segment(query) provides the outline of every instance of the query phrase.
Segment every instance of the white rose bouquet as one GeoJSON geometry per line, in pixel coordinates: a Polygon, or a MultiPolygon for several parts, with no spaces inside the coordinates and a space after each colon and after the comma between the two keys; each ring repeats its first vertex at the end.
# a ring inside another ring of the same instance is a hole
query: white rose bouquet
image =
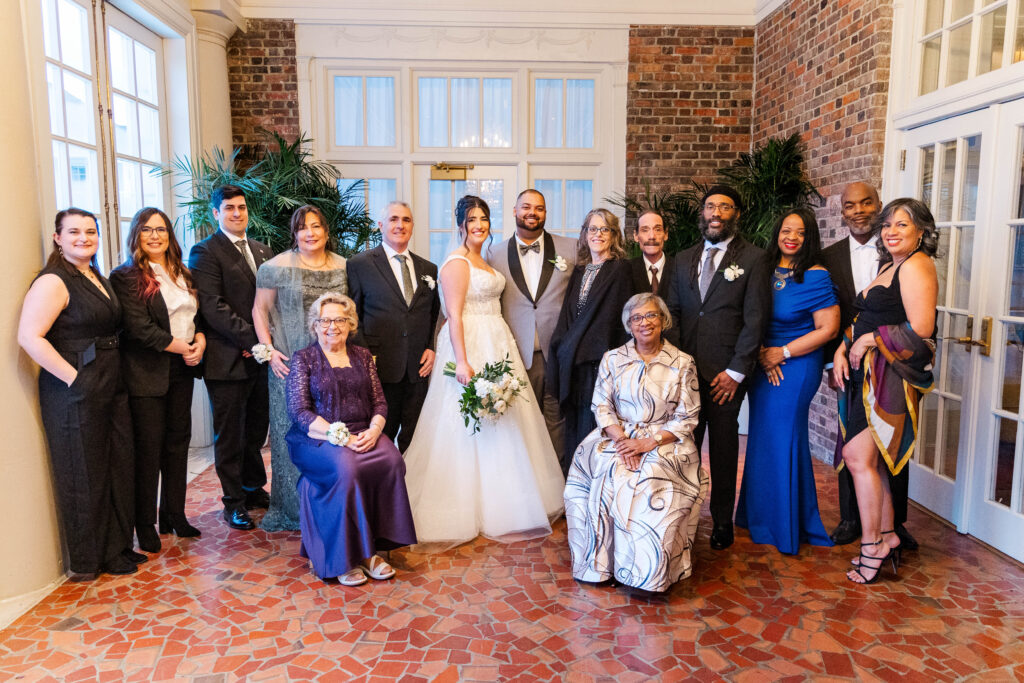
{"type": "Polygon", "coordinates": [[[334,445],[341,446],[345,446],[349,440],[351,436],[350,432],[345,423],[339,421],[331,424],[328,428],[326,432],[328,442],[334,445]]]}
{"type": "MultiPolygon", "coordinates": [[[[511,360],[507,356],[501,361],[487,364],[471,378],[460,399],[460,410],[466,426],[474,434],[479,431],[481,418],[494,422],[505,413],[512,402],[527,387],[526,380],[511,373],[511,360]]],[[[456,373],[455,363],[448,361],[443,370],[444,375],[454,377],[456,373]]]]}

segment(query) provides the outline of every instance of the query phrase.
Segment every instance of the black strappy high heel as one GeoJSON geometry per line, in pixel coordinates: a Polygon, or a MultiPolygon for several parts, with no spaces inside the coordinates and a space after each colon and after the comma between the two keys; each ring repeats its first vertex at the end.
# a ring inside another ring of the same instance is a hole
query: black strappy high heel
{"type": "MultiPolygon", "coordinates": [[[[890,549],[889,553],[886,557],[890,559],[893,568],[893,572],[897,575],[899,566],[902,562],[902,545],[890,549]]],[[[895,534],[896,530],[888,530],[880,532],[882,535],[889,534],[895,534]]],[[[859,558],[850,561],[854,567],[859,567],[859,558]]],[[[860,544],[863,545],[876,545],[874,544],[860,544]]]]}
{"type": "Polygon", "coordinates": [[[847,573],[847,579],[854,583],[861,583],[865,585],[876,583],[879,579],[881,575],[881,568],[884,564],[886,559],[892,558],[892,549],[885,555],[880,557],[868,556],[863,553],[863,547],[877,546],[883,542],[880,537],[878,541],[871,543],[860,543],[861,549],[858,562],[852,571],[859,575],[863,582],[858,582],[854,580],[847,573]],[[861,572],[864,569],[874,570],[875,574],[869,579],[861,572]],[[878,562],[877,566],[865,561],[866,560],[878,562]]]}

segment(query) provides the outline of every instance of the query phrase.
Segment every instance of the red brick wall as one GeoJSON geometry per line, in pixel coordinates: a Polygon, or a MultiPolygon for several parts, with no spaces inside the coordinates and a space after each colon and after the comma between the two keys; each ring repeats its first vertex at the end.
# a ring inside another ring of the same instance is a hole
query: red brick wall
{"type": "Polygon", "coordinates": [[[691,179],[708,182],[719,167],[731,163],[739,153],[749,151],[751,136],[751,108],[754,60],[754,31],[752,27],[710,27],[641,25],[630,27],[627,105],[626,193],[632,197],[644,191],[644,182],[649,182],[652,191],[673,191],[687,187],[691,179]]]}
{"type": "MultiPolygon", "coordinates": [[[[844,185],[860,179],[879,186],[882,173],[892,27],[892,0],[790,0],[756,26],[756,79],[752,117],[754,146],[768,137],[788,136],[798,131],[807,145],[808,173],[827,203],[817,211],[825,244],[848,235],[840,220],[840,196],[844,185]]],[[[810,418],[811,453],[822,459],[831,459],[836,430],[836,396],[824,384],[812,404],[810,418]]]]}
{"type": "Polygon", "coordinates": [[[290,20],[249,19],[245,33],[239,31],[228,41],[227,54],[233,135],[233,144],[237,146],[265,142],[259,132],[260,128],[276,131],[291,140],[299,134],[295,30],[294,22],[290,20]]]}

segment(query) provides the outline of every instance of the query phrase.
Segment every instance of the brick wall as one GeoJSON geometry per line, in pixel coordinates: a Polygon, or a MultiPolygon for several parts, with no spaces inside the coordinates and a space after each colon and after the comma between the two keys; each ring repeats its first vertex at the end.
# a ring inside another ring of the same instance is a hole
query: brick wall
{"type": "Polygon", "coordinates": [[[657,26],[639,25],[630,28],[627,103],[627,130],[626,191],[630,197],[644,191],[644,182],[649,182],[652,191],[672,191],[688,187],[691,178],[704,182],[710,180],[718,168],[732,162],[739,153],[749,151],[751,136],[751,108],[754,60],[754,29],[750,27],[729,27],[657,26]]]}
{"type": "MultiPolygon", "coordinates": [[[[799,131],[807,147],[809,175],[827,202],[817,213],[826,245],[847,234],[840,220],[840,195],[845,184],[862,179],[878,187],[882,172],[892,26],[892,0],[790,0],[756,26],[756,79],[752,117],[754,146],[768,137],[786,136],[799,131]]],[[[836,403],[834,393],[823,384],[810,409],[811,453],[822,459],[831,459],[836,433],[836,403]]]]}
{"type": "Polygon", "coordinates": [[[233,144],[237,146],[265,142],[259,132],[260,128],[276,131],[291,140],[299,134],[295,31],[294,21],[289,20],[249,19],[244,33],[239,31],[228,41],[227,52],[233,135],[233,144]]]}

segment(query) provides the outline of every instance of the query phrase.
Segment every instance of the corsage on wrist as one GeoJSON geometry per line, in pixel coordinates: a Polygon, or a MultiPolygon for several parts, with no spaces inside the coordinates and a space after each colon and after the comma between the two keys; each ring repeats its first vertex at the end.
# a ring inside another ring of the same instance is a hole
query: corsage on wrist
{"type": "Polygon", "coordinates": [[[349,440],[351,435],[349,430],[344,422],[333,422],[326,431],[327,439],[331,444],[338,446],[345,446],[349,440]]]}
{"type": "Polygon", "coordinates": [[[251,352],[254,358],[258,363],[262,364],[270,361],[272,357],[273,348],[270,344],[257,343],[251,348],[251,352]]]}

